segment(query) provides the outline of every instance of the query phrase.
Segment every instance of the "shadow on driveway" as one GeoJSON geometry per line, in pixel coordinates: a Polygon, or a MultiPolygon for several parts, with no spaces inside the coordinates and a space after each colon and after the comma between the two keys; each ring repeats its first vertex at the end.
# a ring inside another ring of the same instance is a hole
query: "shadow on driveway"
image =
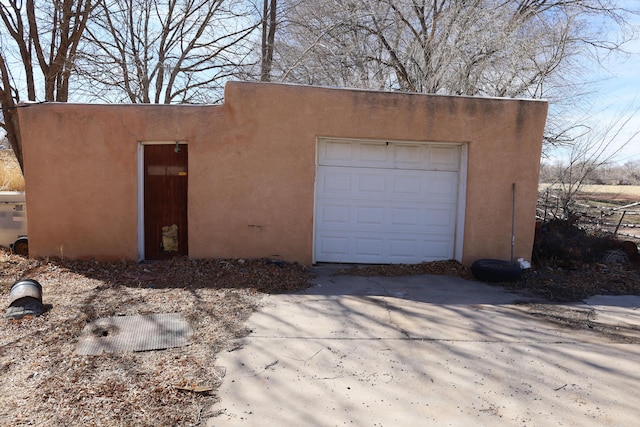
{"type": "MultiPolygon", "coordinates": [[[[539,317],[529,311],[541,303],[498,287],[446,276],[362,277],[332,275],[332,266],[317,267],[313,287],[295,294],[271,295],[263,299],[263,307],[249,319],[248,326],[253,332],[220,356],[216,363],[227,368],[227,375],[219,391],[221,401],[210,410],[218,415],[210,418],[207,425],[224,426],[303,425],[312,426],[363,425],[380,426],[421,425],[630,425],[637,421],[637,373],[640,369],[636,345],[619,342],[593,330],[580,330],[539,317]]],[[[575,306],[567,306],[566,310],[589,311],[575,306]]]]}

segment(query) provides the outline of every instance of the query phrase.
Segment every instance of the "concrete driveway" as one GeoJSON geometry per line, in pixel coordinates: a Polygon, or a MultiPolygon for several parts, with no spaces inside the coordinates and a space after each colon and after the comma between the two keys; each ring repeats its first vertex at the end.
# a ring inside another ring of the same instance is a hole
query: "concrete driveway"
{"type": "Polygon", "coordinates": [[[262,308],[250,318],[247,326],[253,331],[248,337],[238,340],[234,348],[223,352],[215,364],[226,367],[226,375],[219,391],[221,399],[209,412],[208,426],[415,426],[429,425],[546,426],[622,426],[637,425],[640,419],[640,297],[601,297],[571,306],[538,304],[525,296],[507,292],[502,288],[445,276],[370,277],[332,276],[335,266],[316,267],[315,286],[300,293],[266,297],[262,308]]]}

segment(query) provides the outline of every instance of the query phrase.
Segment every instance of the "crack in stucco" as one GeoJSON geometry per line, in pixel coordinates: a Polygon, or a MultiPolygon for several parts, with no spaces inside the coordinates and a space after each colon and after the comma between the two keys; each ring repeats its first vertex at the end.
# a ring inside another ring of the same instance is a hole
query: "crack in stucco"
{"type": "Polygon", "coordinates": [[[137,133],[132,132],[129,128],[125,122],[124,115],[119,112],[117,112],[117,114],[120,120],[120,123],[122,127],[127,133],[138,141],[139,140],[136,134],[137,133]]]}

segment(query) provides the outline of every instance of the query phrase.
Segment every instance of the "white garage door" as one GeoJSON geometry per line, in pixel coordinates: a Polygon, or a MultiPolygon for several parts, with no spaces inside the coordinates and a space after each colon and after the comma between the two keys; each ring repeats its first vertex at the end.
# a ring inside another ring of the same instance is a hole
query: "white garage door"
{"type": "Polygon", "coordinates": [[[458,204],[458,190],[461,150],[460,145],[376,141],[320,139],[318,143],[318,160],[316,184],[314,255],[317,262],[376,263],[413,263],[454,258],[458,204]]]}

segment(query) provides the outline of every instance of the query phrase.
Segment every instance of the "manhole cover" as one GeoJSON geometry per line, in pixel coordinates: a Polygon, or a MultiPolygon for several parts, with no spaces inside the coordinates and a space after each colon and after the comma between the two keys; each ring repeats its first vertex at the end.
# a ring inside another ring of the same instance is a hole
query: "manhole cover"
{"type": "Polygon", "coordinates": [[[101,318],[87,324],[83,330],[76,347],[76,353],[82,355],[95,355],[103,353],[112,353],[155,350],[185,346],[189,344],[189,337],[192,331],[185,319],[179,314],[154,314],[150,315],[124,316],[101,318]]]}

